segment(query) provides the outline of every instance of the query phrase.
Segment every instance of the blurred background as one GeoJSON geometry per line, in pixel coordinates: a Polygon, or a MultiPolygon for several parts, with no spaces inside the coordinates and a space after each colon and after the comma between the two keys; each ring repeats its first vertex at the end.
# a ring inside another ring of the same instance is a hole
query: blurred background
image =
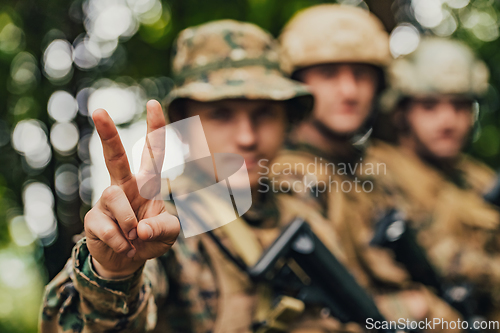
{"type": "MultiPolygon", "coordinates": [[[[285,23],[296,11],[317,3],[334,1],[294,0],[47,0],[1,0],[0,8],[0,332],[36,332],[38,312],[44,285],[62,269],[74,243],[74,236],[83,230],[82,218],[91,206],[93,190],[106,186],[107,176],[92,171],[91,156],[99,155],[99,142],[95,140],[90,112],[98,107],[106,108],[127,138],[139,138],[144,132],[145,101],[150,98],[161,99],[169,92],[173,85],[169,70],[171,47],[174,38],[181,29],[211,20],[226,18],[254,22],[277,36],[285,23]]],[[[491,84],[488,95],[481,105],[480,123],[468,151],[496,169],[500,166],[500,121],[499,117],[500,57],[499,27],[500,0],[345,0],[339,2],[368,8],[380,18],[391,33],[391,51],[395,57],[412,52],[417,47],[421,34],[452,36],[466,41],[486,62],[492,73],[491,84]]]]}

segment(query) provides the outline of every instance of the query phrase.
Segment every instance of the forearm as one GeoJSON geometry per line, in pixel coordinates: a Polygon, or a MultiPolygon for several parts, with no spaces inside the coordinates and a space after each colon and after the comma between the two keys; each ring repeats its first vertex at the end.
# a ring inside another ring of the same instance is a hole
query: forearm
{"type": "Polygon", "coordinates": [[[156,306],[150,300],[154,300],[153,287],[149,279],[142,269],[125,279],[109,280],[101,278],[92,267],[91,258],[84,239],[75,246],[70,259],[62,272],[47,286],[42,310],[41,323],[41,332],[70,332],[86,330],[94,332],[102,332],[110,330],[115,330],[131,332],[142,332],[154,327],[155,323],[148,322],[148,318],[153,318],[157,316],[147,316],[152,311],[156,311],[156,306]]]}

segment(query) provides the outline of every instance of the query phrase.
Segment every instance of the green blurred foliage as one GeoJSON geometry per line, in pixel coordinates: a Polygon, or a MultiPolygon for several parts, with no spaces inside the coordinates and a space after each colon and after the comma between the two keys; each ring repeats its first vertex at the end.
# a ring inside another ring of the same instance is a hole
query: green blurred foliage
{"type": "Polygon", "coordinates": [[[452,36],[464,41],[476,52],[479,57],[485,61],[490,70],[490,79],[491,87],[486,97],[481,101],[480,120],[475,133],[475,139],[468,149],[471,154],[487,163],[492,167],[496,169],[500,168],[500,120],[498,111],[500,107],[500,51],[498,22],[500,17],[500,2],[489,0],[476,0],[470,2],[466,7],[456,10],[451,10],[451,14],[459,24],[452,36]]]}

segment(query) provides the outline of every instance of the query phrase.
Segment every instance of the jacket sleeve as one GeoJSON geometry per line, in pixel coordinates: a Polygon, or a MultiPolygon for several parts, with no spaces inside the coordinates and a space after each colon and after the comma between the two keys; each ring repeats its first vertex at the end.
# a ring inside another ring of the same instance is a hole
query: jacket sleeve
{"type": "Polygon", "coordinates": [[[486,204],[476,193],[459,189],[453,186],[448,186],[439,197],[439,204],[436,208],[432,227],[428,230],[422,233],[422,243],[426,245],[429,256],[442,275],[451,280],[466,280],[473,283],[480,289],[485,289],[489,294],[497,295],[500,290],[500,250],[498,243],[500,235],[499,230],[500,214],[496,209],[486,204]]]}
{"type": "Polygon", "coordinates": [[[141,332],[152,330],[156,323],[156,305],[155,300],[159,300],[166,295],[167,289],[165,271],[161,266],[159,260],[149,260],[146,265],[131,276],[117,280],[107,280],[100,277],[94,270],[91,263],[91,257],[86,244],[86,239],[84,238],[75,245],[70,258],[61,272],[47,285],[44,296],[40,321],[40,332],[44,333],[91,332],[125,331],[130,332],[141,332]]]}

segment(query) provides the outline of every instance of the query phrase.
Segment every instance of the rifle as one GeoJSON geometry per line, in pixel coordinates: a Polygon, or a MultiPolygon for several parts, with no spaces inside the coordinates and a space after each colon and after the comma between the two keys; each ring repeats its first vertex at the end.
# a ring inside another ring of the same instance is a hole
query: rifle
{"type": "Polygon", "coordinates": [[[474,297],[474,287],[467,283],[459,284],[450,284],[444,283],[442,277],[438,274],[430,263],[425,252],[418,243],[416,237],[416,233],[408,224],[399,211],[393,209],[380,220],[377,223],[374,236],[369,245],[392,249],[395,255],[395,259],[405,267],[414,281],[421,283],[434,289],[437,295],[442,298],[461,313],[469,324],[469,332],[483,332],[480,330],[473,330],[472,322],[485,319],[476,314],[477,303],[474,297]]]}
{"type": "MultiPolygon", "coordinates": [[[[319,239],[304,220],[297,218],[289,224],[253,267],[248,268],[248,274],[254,281],[259,282],[265,281],[273,285],[278,289],[295,290],[295,297],[307,304],[318,304],[328,308],[333,316],[343,322],[356,322],[364,326],[369,318],[382,322],[386,321],[371,298],[361,286],[356,282],[354,278],[319,239]]],[[[395,330],[388,329],[379,332],[395,332],[395,330]]]]}

